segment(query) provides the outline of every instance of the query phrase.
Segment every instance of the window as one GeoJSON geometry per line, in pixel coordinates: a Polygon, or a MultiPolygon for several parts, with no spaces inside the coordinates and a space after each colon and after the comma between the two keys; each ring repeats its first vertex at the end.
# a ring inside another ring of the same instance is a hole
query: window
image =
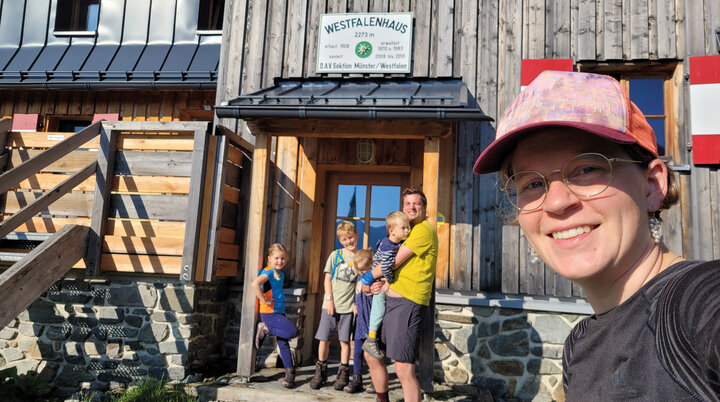
{"type": "Polygon", "coordinates": [[[56,12],[55,25],[55,31],[96,31],[98,26],[100,4],[100,0],[58,0],[56,12]]]}
{"type": "Polygon", "coordinates": [[[610,75],[617,79],[628,92],[631,101],[636,104],[646,117],[656,134],[659,155],[665,157],[662,159],[671,160],[679,151],[676,129],[674,123],[677,112],[671,100],[676,98],[673,88],[678,86],[673,81],[682,76],[681,66],[676,63],[654,63],[650,65],[641,63],[629,64],[618,63],[617,65],[610,64],[601,66],[584,64],[578,65],[580,71],[597,73],[610,75]]]}
{"type": "Polygon", "coordinates": [[[402,188],[407,186],[408,175],[388,173],[364,173],[360,174],[348,173],[329,174],[328,199],[329,208],[326,212],[324,254],[328,254],[332,249],[343,248],[337,239],[335,230],[339,221],[346,220],[353,222],[359,235],[357,248],[370,248],[374,250],[377,242],[387,235],[385,219],[390,212],[400,210],[400,196],[402,188]]]}
{"type": "Polygon", "coordinates": [[[651,126],[655,132],[658,144],[658,151],[659,155],[666,155],[665,149],[666,135],[665,136],[666,111],[664,99],[664,78],[631,78],[625,80],[629,95],[631,101],[637,105],[646,117],[651,126]]]}
{"type": "Polygon", "coordinates": [[[200,0],[199,4],[198,25],[197,29],[200,31],[215,31],[222,30],[222,26],[225,0],[200,0]]]}

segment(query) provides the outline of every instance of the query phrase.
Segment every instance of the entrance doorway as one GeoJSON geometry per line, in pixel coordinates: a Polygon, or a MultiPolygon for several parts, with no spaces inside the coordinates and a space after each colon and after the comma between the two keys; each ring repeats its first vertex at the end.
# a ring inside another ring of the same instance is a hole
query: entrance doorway
{"type": "MultiPolygon", "coordinates": [[[[332,172],[328,172],[326,181],[325,210],[323,227],[321,269],[323,269],[327,258],[332,251],[342,247],[337,239],[336,232],[337,224],[343,220],[348,220],[353,222],[359,235],[358,248],[370,248],[375,250],[376,243],[386,235],[385,218],[389,213],[400,209],[400,195],[403,189],[409,185],[409,173],[332,172]]],[[[339,361],[340,350],[336,332],[331,342],[330,355],[330,361],[339,361]]],[[[313,335],[317,331],[322,307],[322,299],[323,291],[321,290],[318,297],[313,328],[313,335]]],[[[313,352],[317,351],[317,340],[313,340],[313,352]]],[[[324,280],[324,274],[320,275],[320,281],[324,280]]],[[[351,341],[351,348],[355,345],[351,341]]]]}

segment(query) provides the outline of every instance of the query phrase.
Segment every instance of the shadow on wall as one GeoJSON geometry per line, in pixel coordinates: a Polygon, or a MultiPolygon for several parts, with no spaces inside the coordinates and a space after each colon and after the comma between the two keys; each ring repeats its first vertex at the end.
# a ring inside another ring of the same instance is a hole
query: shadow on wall
{"type": "Polygon", "coordinates": [[[454,306],[438,305],[435,345],[435,381],[453,384],[469,384],[489,389],[496,401],[531,400],[541,396],[545,400],[563,400],[562,387],[562,351],[564,340],[572,327],[581,317],[576,315],[536,312],[505,308],[454,306]]]}
{"type": "Polygon", "coordinates": [[[84,385],[91,391],[107,391],[112,385],[127,384],[149,377],[183,380],[197,372],[205,372],[220,360],[222,343],[219,334],[223,333],[226,315],[224,311],[226,292],[220,287],[196,287],[157,278],[154,282],[138,282],[134,280],[100,278],[96,279],[67,278],[57,282],[6,328],[1,331],[0,369],[16,366],[19,372],[38,371],[42,377],[52,382],[60,396],[70,395],[84,385]]]}

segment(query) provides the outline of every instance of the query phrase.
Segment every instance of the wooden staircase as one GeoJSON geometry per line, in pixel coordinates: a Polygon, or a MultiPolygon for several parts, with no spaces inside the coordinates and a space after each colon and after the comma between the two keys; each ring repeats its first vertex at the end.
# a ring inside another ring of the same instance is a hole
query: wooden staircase
{"type": "MultiPolygon", "coordinates": [[[[16,232],[14,230],[45,209],[86,179],[100,171],[96,160],[61,182],[26,205],[0,223],[0,265],[12,265],[0,274],[0,328],[4,327],[25,309],[54,283],[65,275],[79,259],[87,257],[90,227],[75,224],[67,225],[51,234],[16,232]]],[[[81,146],[101,133],[101,123],[97,122],[77,133],[66,138],[50,148],[41,152],[24,162],[0,174],[0,197],[5,198],[8,192],[13,190],[20,182],[34,176],[43,169],[81,146]]],[[[13,121],[3,118],[0,122],[0,173],[7,166],[10,156],[5,147],[13,121]]]]}

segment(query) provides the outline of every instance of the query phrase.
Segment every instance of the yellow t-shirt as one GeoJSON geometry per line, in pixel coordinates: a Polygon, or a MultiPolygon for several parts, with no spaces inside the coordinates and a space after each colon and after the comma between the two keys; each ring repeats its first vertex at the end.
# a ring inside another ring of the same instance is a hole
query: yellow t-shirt
{"type": "Polygon", "coordinates": [[[426,220],[412,228],[409,236],[403,244],[415,254],[410,257],[395,271],[396,281],[390,285],[390,288],[409,300],[422,305],[429,305],[435,278],[437,256],[438,252],[438,241],[436,229],[426,220]]]}

